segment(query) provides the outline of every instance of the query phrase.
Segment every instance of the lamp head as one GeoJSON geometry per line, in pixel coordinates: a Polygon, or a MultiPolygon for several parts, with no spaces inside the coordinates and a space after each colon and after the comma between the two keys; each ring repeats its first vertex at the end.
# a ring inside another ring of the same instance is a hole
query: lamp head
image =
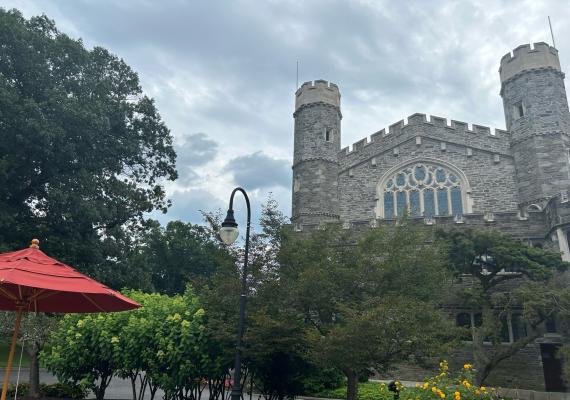
{"type": "Polygon", "coordinates": [[[219,231],[219,235],[221,239],[226,245],[230,245],[235,242],[239,234],[238,225],[235,221],[233,209],[229,209],[226,217],[221,226],[219,231]]]}

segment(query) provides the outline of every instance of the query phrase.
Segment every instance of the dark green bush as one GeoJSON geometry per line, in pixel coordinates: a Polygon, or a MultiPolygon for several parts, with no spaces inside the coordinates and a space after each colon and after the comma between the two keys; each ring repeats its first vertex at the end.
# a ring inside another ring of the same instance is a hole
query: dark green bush
{"type": "Polygon", "coordinates": [[[81,385],[66,383],[55,383],[53,384],[44,384],[40,385],[40,391],[44,397],[50,397],[57,398],[76,399],[84,399],[88,393],[88,389],[81,385]]]}
{"type": "Polygon", "coordinates": [[[344,375],[339,371],[333,368],[319,368],[313,367],[305,377],[303,381],[304,393],[315,394],[327,390],[331,390],[340,387],[344,381],[344,375]]]}
{"type": "MultiPolygon", "coordinates": [[[[56,383],[52,384],[40,384],[40,392],[42,397],[46,397],[78,400],[83,399],[88,395],[88,391],[84,386],[65,383],[56,383]]],[[[22,398],[28,395],[29,389],[28,383],[20,383],[18,386],[18,399],[22,398]]],[[[7,398],[14,398],[15,394],[15,385],[8,385],[7,398]]]]}
{"type": "MultiPolygon", "coordinates": [[[[18,398],[22,398],[28,394],[29,387],[28,383],[19,383],[18,386],[18,398]]],[[[11,384],[8,387],[7,394],[7,398],[11,398],[13,399],[15,395],[15,389],[16,389],[15,385],[11,384]]]]}

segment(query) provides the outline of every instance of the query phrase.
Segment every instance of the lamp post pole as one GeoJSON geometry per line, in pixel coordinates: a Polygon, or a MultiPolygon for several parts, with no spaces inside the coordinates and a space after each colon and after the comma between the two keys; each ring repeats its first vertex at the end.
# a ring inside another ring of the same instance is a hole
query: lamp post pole
{"type": "Polygon", "coordinates": [[[241,379],[241,352],[242,340],[245,323],[246,297],[247,293],[247,274],[250,230],[251,211],[249,199],[244,189],[239,186],[232,191],[230,198],[229,206],[226,218],[222,224],[220,231],[220,236],[224,243],[229,244],[233,243],[237,238],[238,234],[237,225],[234,218],[233,203],[234,196],[237,191],[241,192],[245,199],[247,207],[247,220],[245,244],[245,251],[243,268],[241,280],[241,285],[239,318],[235,353],[234,374],[233,383],[231,393],[231,400],[240,400],[242,392],[241,379]]]}

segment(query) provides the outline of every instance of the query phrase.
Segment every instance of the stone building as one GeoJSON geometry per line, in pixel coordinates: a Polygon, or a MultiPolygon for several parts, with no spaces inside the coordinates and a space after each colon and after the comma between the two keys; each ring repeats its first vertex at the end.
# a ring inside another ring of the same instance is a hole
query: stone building
{"type": "MultiPolygon", "coordinates": [[[[466,227],[493,227],[534,245],[547,246],[559,249],[564,260],[570,261],[567,232],[570,228],[570,204],[568,193],[570,186],[570,116],[565,88],[557,50],[545,43],[520,45],[501,59],[499,71],[506,124],[506,131],[423,114],[415,114],[341,150],[341,113],[339,88],[335,84],[322,80],[304,83],[296,92],[294,139],[292,222],[295,230],[307,230],[328,222],[341,222],[346,228],[387,223],[407,212],[410,216],[431,225],[460,224],[466,227]]],[[[524,387],[545,390],[560,390],[560,361],[554,356],[561,339],[550,326],[551,332],[527,347],[516,356],[502,363],[492,380],[503,386],[524,387]]],[[[519,328],[509,321],[511,342],[519,328]]],[[[473,316],[457,315],[458,321],[467,318],[473,321],[473,316]]]]}

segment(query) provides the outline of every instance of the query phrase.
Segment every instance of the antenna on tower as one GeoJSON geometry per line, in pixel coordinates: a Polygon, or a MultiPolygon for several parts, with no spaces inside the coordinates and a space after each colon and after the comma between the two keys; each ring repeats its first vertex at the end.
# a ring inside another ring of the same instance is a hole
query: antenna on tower
{"type": "Polygon", "coordinates": [[[555,41],[553,33],[553,31],[551,23],[550,16],[548,16],[548,19],[550,30],[552,41],[553,47],[556,48],[555,41]]]}
{"type": "Polygon", "coordinates": [[[297,59],[296,64],[296,91],[299,87],[299,62],[297,59]]]}

